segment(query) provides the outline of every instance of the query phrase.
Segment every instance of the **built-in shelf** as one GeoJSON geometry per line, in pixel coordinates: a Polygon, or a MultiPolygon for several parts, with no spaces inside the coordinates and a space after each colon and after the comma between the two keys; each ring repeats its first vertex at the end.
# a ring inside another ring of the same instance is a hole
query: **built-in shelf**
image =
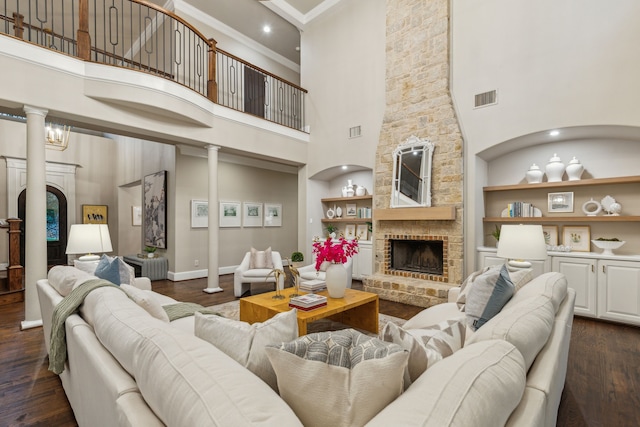
{"type": "Polygon", "coordinates": [[[373,219],[376,220],[395,221],[406,220],[455,220],[456,216],[456,211],[454,206],[442,206],[440,207],[423,207],[401,208],[374,209],[373,213],[373,219]]]}
{"type": "Polygon", "coordinates": [[[564,217],[557,216],[551,217],[547,216],[545,217],[489,217],[482,219],[486,223],[547,223],[570,222],[580,222],[584,223],[601,222],[640,222],[640,216],[562,216],[564,217]]]}
{"type": "Polygon", "coordinates": [[[339,218],[334,218],[332,219],[324,218],[320,221],[323,223],[361,223],[372,222],[373,220],[372,218],[368,218],[348,217],[343,217],[339,218]]]}
{"type": "Polygon", "coordinates": [[[321,199],[322,203],[344,202],[355,201],[359,201],[372,200],[372,195],[364,195],[364,196],[342,197],[323,198],[321,199]]]}
{"type": "Polygon", "coordinates": [[[551,188],[569,188],[583,186],[605,185],[616,184],[623,184],[640,183],[640,176],[628,176],[626,177],[600,178],[590,179],[584,179],[575,181],[545,182],[533,184],[515,184],[511,185],[489,186],[483,188],[483,192],[507,191],[512,190],[525,190],[551,188]]]}

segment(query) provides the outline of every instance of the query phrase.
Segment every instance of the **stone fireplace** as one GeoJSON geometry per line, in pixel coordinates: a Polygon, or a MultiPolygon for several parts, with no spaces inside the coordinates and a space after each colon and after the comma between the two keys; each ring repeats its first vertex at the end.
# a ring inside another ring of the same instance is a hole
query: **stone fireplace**
{"type": "Polygon", "coordinates": [[[463,263],[463,143],[449,88],[450,69],[449,64],[449,1],[389,0],[387,4],[386,71],[386,109],[376,154],[373,211],[373,237],[375,250],[374,273],[364,279],[364,289],[378,294],[380,298],[425,307],[447,301],[448,288],[461,284],[463,263]],[[390,208],[393,167],[393,150],[412,135],[434,142],[431,194],[431,207],[419,208],[405,208],[400,215],[398,208],[390,208]],[[430,214],[430,210],[451,209],[456,214],[446,218],[430,214]],[[396,262],[395,255],[401,255],[408,259],[396,262]]]}

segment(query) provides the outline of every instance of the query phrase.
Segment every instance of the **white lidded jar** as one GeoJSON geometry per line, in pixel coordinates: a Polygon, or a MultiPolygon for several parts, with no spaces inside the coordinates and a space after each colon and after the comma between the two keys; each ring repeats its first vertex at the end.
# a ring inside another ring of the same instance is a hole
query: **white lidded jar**
{"type": "Polygon", "coordinates": [[[574,156],[567,166],[566,171],[569,181],[575,181],[580,180],[582,174],[584,170],[583,166],[578,159],[574,156]]]}
{"type": "Polygon", "coordinates": [[[562,177],[565,171],[565,166],[555,152],[553,156],[549,161],[549,162],[546,166],[545,171],[547,178],[547,182],[558,182],[562,181],[562,177]]]}
{"type": "Polygon", "coordinates": [[[540,167],[534,163],[527,172],[526,174],[526,178],[528,183],[541,183],[544,174],[540,167]]]}

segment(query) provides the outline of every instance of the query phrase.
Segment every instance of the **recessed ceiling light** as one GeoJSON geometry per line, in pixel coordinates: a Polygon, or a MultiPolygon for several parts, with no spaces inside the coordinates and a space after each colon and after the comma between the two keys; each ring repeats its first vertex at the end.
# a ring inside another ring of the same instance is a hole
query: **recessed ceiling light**
{"type": "Polygon", "coordinates": [[[342,168],[342,170],[347,170],[348,168],[348,166],[347,165],[343,165],[342,168]]]}
{"type": "Polygon", "coordinates": [[[265,25],[263,28],[263,32],[268,33],[272,32],[271,31],[271,27],[269,25],[265,25]]]}
{"type": "Polygon", "coordinates": [[[553,130],[549,132],[549,135],[552,136],[558,136],[560,132],[557,130],[553,130]]]}

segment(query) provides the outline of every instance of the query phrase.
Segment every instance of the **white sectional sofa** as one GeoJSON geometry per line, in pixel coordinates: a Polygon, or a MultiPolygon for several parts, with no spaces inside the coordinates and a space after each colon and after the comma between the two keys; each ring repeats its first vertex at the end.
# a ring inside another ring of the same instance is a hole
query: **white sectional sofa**
{"type": "MultiPolygon", "coordinates": [[[[80,426],[237,426],[248,425],[279,426],[298,426],[302,424],[290,406],[262,380],[212,345],[193,335],[193,316],[168,323],[152,316],[123,292],[110,286],[91,291],[78,312],[65,320],[68,358],[61,376],[63,386],[80,426]]],[[[426,370],[405,392],[369,421],[369,426],[488,426],[554,426],[565,378],[575,296],[560,273],[548,273],[533,280],[517,292],[501,313],[476,332],[467,334],[464,347],[426,370]],[[536,350],[521,333],[538,327],[525,314],[537,311],[537,306],[544,307],[552,325],[540,349],[536,350]]],[[[424,310],[405,324],[404,329],[418,328],[464,316],[453,301],[424,310]]],[[[46,342],[48,347],[52,312],[64,297],[57,291],[60,287],[46,279],[37,282],[46,342]]],[[[67,281],[77,284],[92,277],[71,267],[63,267],[67,281]]],[[[149,281],[135,282],[135,286],[150,291],[149,281]]],[[[174,301],[152,292],[147,293],[165,303],[174,301]]]]}

